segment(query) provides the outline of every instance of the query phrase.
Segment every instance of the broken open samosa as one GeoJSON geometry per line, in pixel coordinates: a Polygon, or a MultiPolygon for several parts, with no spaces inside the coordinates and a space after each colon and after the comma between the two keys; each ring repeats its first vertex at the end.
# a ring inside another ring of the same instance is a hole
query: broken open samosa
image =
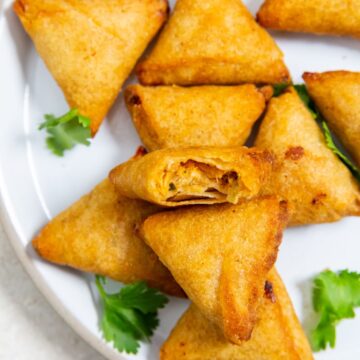
{"type": "Polygon", "coordinates": [[[166,268],[162,265],[157,256],[135,233],[136,227],[145,217],[158,211],[158,207],[139,200],[134,200],[123,197],[116,192],[113,185],[106,179],[91,192],[83,197],[69,208],[57,216],[47,224],[33,240],[33,246],[40,256],[47,260],[58,264],[65,265],[88,272],[100,274],[125,283],[143,280],[150,286],[158,288],[172,295],[183,295],[182,291],[166,268]]]}
{"type": "Polygon", "coordinates": [[[160,360],[259,360],[312,360],[313,358],[310,346],[293,308],[291,301],[283,284],[277,272],[273,269],[267,281],[265,291],[258,309],[259,319],[255,326],[251,339],[239,345],[235,345],[228,342],[218,328],[203,316],[196,306],[192,304],[179,321],[162,347],[160,356],[160,360]]]}
{"type": "Polygon", "coordinates": [[[64,93],[66,99],[71,107],[77,108],[81,114],[91,119],[91,130],[94,135],[117,96],[123,83],[150,41],[167,18],[167,0],[161,0],[60,0],[17,0],[14,5],[14,9],[21,21],[25,29],[32,39],[39,54],[64,93]]]}
{"type": "Polygon", "coordinates": [[[331,72],[319,73],[305,73],[303,77],[305,81],[310,95],[319,110],[326,120],[332,130],[340,140],[355,160],[358,166],[360,166],[360,72],[336,71],[331,72]]]}
{"type": "Polygon", "coordinates": [[[265,97],[262,91],[253,85],[248,84],[240,86],[215,86],[185,87],[171,86],[146,87],[139,85],[130,85],[125,92],[125,100],[135,126],[146,148],[151,151],[163,148],[187,146],[230,146],[243,145],[247,139],[255,122],[261,115],[265,107],[265,97]]]}
{"type": "Polygon", "coordinates": [[[156,253],[188,296],[208,319],[219,326],[227,339],[235,343],[249,339],[257,318],[257,308],[264,286],[266,278],[276,259],[283,229],[287,220],[287,205],[274,196],[258,198],[235,205],[225,204],[209,206],[197,206],[182,208],[153,215],[147,218],[140,228],[139,234],[156,253]]]}
{"type": "Polygon", "coordinates": [[[289,205],[291,209],[290,225],[294,225],[329,222],[335,221],[346,215],[360,215],[360,196],[358,184],[348,169],[326,145],[324,136],[320,128],[307,108],[303,103],[293,88],[289,88],[286,92],[270,101],[267,112],[262,123],[255,143],[257,147],[271,151],[275,154],[277,159],[271,180],[267,184],[266,192],[278,194],[283,198],[289,201],[289,205]]]}
{"type": "Polygon", "coordinates": [[[320,35],[330,34],[335,35],[347,35],[360,38],[360,0],[353,0],[349,1],[339,0],[319,0],[315,1],[307,0],[265,0],[257,15],[258,22],[264,27],[277,30],[312,33],[320,35]]]}
{"type": "Polygon", "coordinates": [[[259,194],[264,184],[270,176],[273,158],[269,152],[256,149],[238,146],[240,147],[192,147],[164,149],[155,151],[140,157],[133,158],[113,169],[109,176],[121,194],[130,198],[141,199],[160,205],[168,207],[195,204],[209,204],[229,202],[235,203],[244,198],[251,198],[259,194]]]}
{"type": "Polygon", "coordinates": [[[260,84],[289,82],[290,78],[289,73],[283,61],[283,54],[269,34],[256,23],[247,9],[240,0],[178,0],[173,13],[171,17],[150,54],[137,68],[137,72],[140,82],[145,85],[175,84],[181,85],[224,84],[255,83],[260,84]]]}

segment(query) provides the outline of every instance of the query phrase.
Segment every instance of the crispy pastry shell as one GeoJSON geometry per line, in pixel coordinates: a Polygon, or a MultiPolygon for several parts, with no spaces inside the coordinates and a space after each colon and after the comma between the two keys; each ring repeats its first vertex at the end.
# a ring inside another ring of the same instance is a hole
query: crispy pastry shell
{"type": "Polygon", "coordinates": [[[117,96],[122,86],[141,54],[167,18],[167,0],[161,0],[44,0],[15,0],[14,9],[25,29],[32,39],[39,54],[62,90],[70,107],[79,109],[80,113],[90,118],[92,134],[96,133],[101,123],[117,96]]]}
{"type": "Polygon", "coordinates": [[[140,82],[145,85],[167,85],[171,84],[182,85],[227,84],[254,83],[263,84],[289,82],[290,78],[289,73],[283,61],[283,54],[269,34],[256,23],[247,9],[240,0],[178,0],[172,15],[150,55],[137,68],[137,72],[140,82]]]}
{"type": "Polygon", "coordinates": [[[332,71],[334,72],[316,73],[305,73],[303,77],[305,81],[310,95],[315,102],[318,108],[328,123],[331,129],[341,141],[345,147],[353,157],[360,168],[360,77],[360,73],[344,71],[332,71]]]}
{"type": "Polygon", "coordinates": [[[204,317],[196,306],[192,304],[179,321],[166,341],[161,348],[160,360],[270,360],[312,360],[313,358],[309,344],[292,306],[291,301],[283,284],[276,270],[272,270],[266,285],[266,291],[260,302],[258,313],[259,319],[255,326],[251,339],[238,345],[228,342],[218,328],[204,317]]]}
{"type": "Polygon", "coordinates": [[[125,92],[125,101],[135,126],[143,143],[149,151],[165,148],[187,146],[230,146],[243,145],[250,134],[253,125],[265,109],[265,102],[264,89],[258,89],[253,85],[248,84],[241,86],[215,86],[185,87],[171,86],[146,87],[139,85],[130,85],[125,92]]]}
{"type": "Polygon", "coordinates": [[[169,269],[176,280],[189,297],[209,320],[218,325],[228,340],[237,344],[249,339],[257,318],[257,309],[266,278],[276,259],[284,227],[287,220],[287,205],[273,196],[246,201],[236,205],[225,204],[210,206],[198,206],[178,209],[174,211],[167,211],[148,217],[140,228],[140,235],[153,250],[158,254],[160,259],[169,269]]]}
{"type": "Polygon", "coordinates": [[[48,223],[33,240],[33,246],[40,256],[47,260],[61,265],[65,265],[88,272],[104,275],[116,280],[126,283],[142,280],[146,281],[150,286],[158,288],[172,295],[183,296],[183,292],[166,268],[162,265],[157,256],[136,234],[136,227],[145,217],[158,211],[158,207],[139,200],[128,199],[118,194],[108,179],[102,182],[91,192],[83,197],[48,223]]]}
{"type": "Polygon", "coordinates": [[[290,225],[297,225],[330,222],[336,221],[345,216],[352,215],[360,215],[360,196],[358,184],[348,169],[326,145],[324,136],[320,128],[293,88],[291,88],[286,92],[278,97],[271,100],[267,111],[255,142],[256,146],[273,152],[277,159],[271,179],[266,185],[265,192],[277,194],[288,201],[291,209],[290,225]]]}
{"type": "Polygon", "coordinates": [[[254,148],[238,147],[187,147],[183,148],[164,149],[155,151],[140,157],[133,158],[111,170],[109,177],[121,194],[130,198],[146,200],[153,203],[169,207],[194,204],[211,204],[228,202],[237,203],[240,199],[251,198],[259,194],[270,175],[273,159],[270,153],[261,151],[254,148]]]}

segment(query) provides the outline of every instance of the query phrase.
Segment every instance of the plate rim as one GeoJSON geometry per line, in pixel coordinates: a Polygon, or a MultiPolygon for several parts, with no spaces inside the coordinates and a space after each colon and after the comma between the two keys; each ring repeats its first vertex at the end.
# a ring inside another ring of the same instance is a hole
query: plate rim
{"type": "MultiPolygon", "coordinates": [[[[44,296],[46,300],[60,317],[64,320],[64,323],[68,326],[90,346],[107,359],[112,360],[127,360],[120,352],[118,353],[102,339],[92,333],[73,316],[51,290],[34,265],[30,257],[27,256],[23,246],[18,235],[7,208],[4,193],[4,184],[0,182],[0,222],[3,227],[7,240],[11,245],[15,253],[17,258],[25,271],[39,292],[44,296]]],[[[0,181],[4,180],[0,176],[0,181]]]]}

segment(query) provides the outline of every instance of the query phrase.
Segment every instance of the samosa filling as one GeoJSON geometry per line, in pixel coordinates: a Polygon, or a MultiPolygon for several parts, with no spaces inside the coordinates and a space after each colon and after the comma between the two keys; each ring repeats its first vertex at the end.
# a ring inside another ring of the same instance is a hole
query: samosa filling
{"type": "Polygon", "coordinates": [[[192,160],[174,164],[167,169],[164,178],[164,185],[167,190],[167,201],[179,202],[188,200],[207,199],[213,199],[226,200],[232,203],[236,203],[242,190],[244,190],[244,186],[237,172],[233,170],[222,170],[213,165],[202,163],[192,160]]]}

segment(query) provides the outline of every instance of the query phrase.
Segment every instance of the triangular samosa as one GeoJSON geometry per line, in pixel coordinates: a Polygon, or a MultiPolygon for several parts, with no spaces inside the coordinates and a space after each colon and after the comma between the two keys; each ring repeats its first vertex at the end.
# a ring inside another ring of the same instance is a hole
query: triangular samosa
{"type": "Polygon", "coordinates": [[[206,204],[222,203],[226,202],[235,203],[244,198],[248,199],[258,195],[269,178],[272,169],[273,157],[269,152],[253,148],[239,147],[195,147],[173,148],[157,150],[140,157],[133,158],[113,169],[110,173],[109,177],[121,194],[130,198],[141,199],[163,206],[172,207],[183,205],[206,204]]]}
{"type": "Polygon", "coordinates": [[[360,0],[318,0],[314,1],[310,0],[265,0],[265,2],[261,7],[257,15],[258,22],[263,26],[271,29],[298,32],[313,33],[319,35],[331,34],[334,35],[347,35],[360,38],[360,0]]]}
{"type": "Polygon", "coordinates": [[[180,85],[225,84],[255,83],[260,84],[289,82],[290,78],[289,73],[283,61],[283,54],[269,34],[257,24],[247,9],[240,0],[178,0],[172,15],[147,59],[138,65],[137,72],[140,82],[145,85],[175,84],[180,85]]]}
{"type": "Polygon", "coordinates": [[[276,259],[282,236],[282,232],[287,220],[287,202],[280,202],[276,196],[270,196],[243,202],[237,205],[224,204],[220,205],[187,207],[152,215],[146,219],[140,228],[139,234],[158,255],[161,261],[168,267],[175,279],[189,297],[206,317],[219,326],[227,339],[235,343],[249,339],[257,317],[257,308],[264,286],[266,278],[276,259]]]}
{"type": "Polygon", "coordinates": [[[159,360],[290,360],[312,360],[313,358],[309,344],[293,308],[291,301],[283,284],[278,274],[273,270],[269,276],[258,312],[259,319],[255,326],[251,339],[239,345],[235,345],[228,342],[217,328],[203,316],[193,303],[176,325],[169,337],[162,347],[159,360]]]}
{"type": "Polygon", "coordinates": [[[32,39],[37,50],[62,90],[71,108],[77,108],[82,115],[88,116],[91,120],[91,130],[94,135],[117,96],[123,83],[128,76],[147,45],[167,18],[167,0],[161,0],[60,0],[17,0],[14,5],[14,9],[21,21],[25,29],[32,39]]]}
{"type": "Polygon", "coordinates": [[[149,285],[160,289],[172,295],[183,295],[182,291],[166,268],[162,265],[157,256],[136,234],[136,227],[145,217],[158,211],[158,207],[139,200],[134,200],[123,197],[116,192],[112,184],[106,179],[91,192],[83,197],[69,208],[57,216],[47,224],[33,240],[33,246],[40,256],[47,260],[58,264],[70,266],[85,271],[103,275],[122,282],[127,283],[142,280],[146,281],[149,285]]]}
{"type": "Polygon", "coordinates": [[[328,123],[331,129],[341,141],[360,167],[360,72],[334,71],[334,72],[316,73],[305,73],[303,77],[306,83],[311,98],[315,101],[316,105],[328,123]]]}
{"type": "Polygon", "coordinates": [[[264,110],[268,87],[261,90],[252,85],[248,84],[240,86],[210,86],[188,87],[169,86],[147,87],[139,85],[130,85],[125,92],[125,100],[132,117],[135,126],[146,148],[151,151],[163,148],[186,146],[230,146],[243,145],[247,139],[255,122],[260,116],[264,110]]]}
{"type": "Polygon", "coordinates": [[[346,215],[360,215],[360,196],[358,184],[350,172],[332,151],[327,147],[323,133],[311,114],[293,88],[289,88],[286,92],[270,101],[267,111],[262,123],[255,143],[257,147],[271,151],[277,156],[277,163],[274,167],[272,178],[267,184],[267,192],[277,194],[288,201],[291,210],[290,225],[318,223],[335,221],[346,215]]]}

